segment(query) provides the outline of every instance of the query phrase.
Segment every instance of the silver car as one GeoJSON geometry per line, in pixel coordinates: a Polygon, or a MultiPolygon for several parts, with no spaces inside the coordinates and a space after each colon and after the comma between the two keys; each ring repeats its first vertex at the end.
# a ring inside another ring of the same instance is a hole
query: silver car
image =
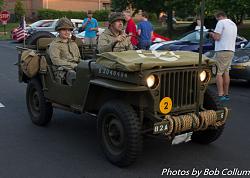
{"type": "MultiPolygon", "coordinates": [[[[29,27],[31,28],[28,28],[28,32],[29,34],[33,34],[35,32],[40,31],[55,32],[55,26],[58,20],[59,19],[53,19],[51,20],[40,20],[34,23],[29,27]],[[40,24],[41,25],[36,25],[36,24],[40,24]]],[[[82,26],[82,24],[83,20],[79,19],[71,19],[71,20],[73,23],[75,27],[75,29],[77,29],[82,26]]]]}

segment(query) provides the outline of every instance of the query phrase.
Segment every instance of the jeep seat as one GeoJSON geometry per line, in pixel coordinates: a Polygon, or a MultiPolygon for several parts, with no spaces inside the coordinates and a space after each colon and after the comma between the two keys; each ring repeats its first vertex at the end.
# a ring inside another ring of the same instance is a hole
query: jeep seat
{"type": "MultiPolygon", "coordinates": [[[[47,49],[49,45],[54,39],[55,38],[41,38],[37,40],[37,50],[43,51],[47,49]]],[[[82,39],[76,38],[75,42],[76,42],[77,45],[80,49],[83,45],[83,42],[80,40],[82,39]]]]}
{"type": "Polygon", "coordinates": [[[50,43],[55,39],[53,38],[41,38],[37,40],[37,50],[41,51],[45,51],[48,47],[50,43]]]}
{"type": "MultiPolygon", "coordinates": [[[[80,38],[76,38],[75,41],[79,49],[81,55],[81,59],[86,60],[84,59],[94,58],[96,54],[96,46],[89,46],[84,44],[80,38]]],[[[45,52],[49,46],[49,45],[53,40],[53,38],[41,38],[37,40],[37,50],[42,51],[40,52],[45,52]]],[[[49,65],[50,64],[52,63],[48,61],[49,65]]]]}
{"type": "Polygon", "coordinates": [[[48,50],[47,52],[50,43],[53,41],[53,38],[39,38],[37,41],[37,49],[40,53],[41,51],[41,54],[45,56],[47,64],[50,65],[52,65],[52,62],[48,54],[48,50]]]}

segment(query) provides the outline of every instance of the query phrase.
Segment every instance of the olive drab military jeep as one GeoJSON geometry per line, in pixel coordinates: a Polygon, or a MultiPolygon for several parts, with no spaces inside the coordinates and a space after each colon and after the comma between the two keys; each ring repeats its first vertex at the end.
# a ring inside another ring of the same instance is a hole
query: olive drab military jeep
{"type": "Polygon", "coordinates": [[[171,141],[175,136],[192,131],[191,141],[203,144],[208,144],[218,139],[222,134],[226,120],[228,117],[228,109],[220,104],[212,91],[208,88],[216,75],[217,69],[214,61],[203,56],[201,71],[198,67],[198,54],[193,52],[141,51],[111,52],[95,55],[91,55],[91,49],[86,48],[83,44],[77,43],[82,54],[82,59],[76,69],[76,79],[72,82],[72,86],[65,84],[60,84],[55,81],[52,69],[53,65],[46,51],[50,42],[54,39],[48,38],[39,38],[36,46],[18,47],[19,55],[18,61],[19,71],[19,81],[27,83],[26,101],[29,115],[33,123],[39,126],[44,126],[50,122],[52,117],[54,107],[77,113],[90,113],[97,116],[97,126],[98,134],[103,151],[109,161],[114,164],[121,167],[127,166],[131,164],[135,161],[142,149],[143,139],[143,135],[148,135],[161,138],[165,138],[171,141]],[[42,65],[37,74],[31,77],[26,75],[21,66],[21,55],[27,50],[33,50],[40,58],[42,65]]]}

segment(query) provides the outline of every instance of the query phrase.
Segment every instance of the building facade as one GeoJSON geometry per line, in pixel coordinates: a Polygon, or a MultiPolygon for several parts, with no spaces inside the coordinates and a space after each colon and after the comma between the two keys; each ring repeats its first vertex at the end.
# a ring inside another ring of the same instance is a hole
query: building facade
{"type": "MultiPolygon", "coordinates": [[[[71,11],[84,11],[93,10],[110,9],[110,6],[111,0],[22,0],[23,3],[26,11],[27,12],[27,16],[36,15],[38,9],[50,9],[66,11],[70,10],[71,11]]],[[[5,0],[5,5],[4,9],[8,10],[13,13],[16,1],[17,0],[5,0]]]]}

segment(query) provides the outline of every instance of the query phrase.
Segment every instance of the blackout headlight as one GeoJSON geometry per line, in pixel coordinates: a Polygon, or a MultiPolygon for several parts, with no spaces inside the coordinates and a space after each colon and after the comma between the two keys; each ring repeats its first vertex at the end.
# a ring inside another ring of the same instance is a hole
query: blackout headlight
{"type": "Polygon", "coordinates": [[[148,76],[146,80],[147,86],[152,89],[156,88],[159,84],[159,77],[156,75],[151,74],[151,75],[148,76]]]}

